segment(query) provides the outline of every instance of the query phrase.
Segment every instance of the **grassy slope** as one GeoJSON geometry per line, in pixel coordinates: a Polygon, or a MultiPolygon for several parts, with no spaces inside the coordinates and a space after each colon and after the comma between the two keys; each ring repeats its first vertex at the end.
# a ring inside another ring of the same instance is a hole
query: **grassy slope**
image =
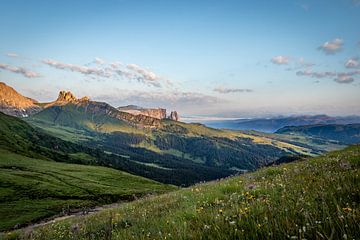
{"type": "Polygon", "coordinates": [[[360,198],[360,146],[352,146],[344,150],[333,152],[323,156],[273,167],[264,168],[254,172],[216,182],[202,184],[170,193],[125,204],[118,208],[103,211],[93,215],[62,221],[39,228],[26,233],[14,232],[7,235],[11,239],[19,234],[26,238],[39,239],[111,239],[140,239],[344,239],[356,239],[360,230],[360,210],[359,206],[360,198]]]}
{"type": "Polygon", "coordinates": [[[101,167],[61,163],[25,157],[5,150],[0,150],[0,230],[8,229],[18,224],[22,225],[31,222],[60,213],[63,208],[77,208],[93,206],[99,204],[103,204],[121,200],[131,200],[134,194],[139,195],[164,192],[175,188],[169,185],[164,185],[147,179],[109,168],[101,167]]]}
{"type": "MultiPolygon", "coordinates": [[[[177,149],[172,148],[168,149],[159,149],[155,142],[156,139],[164,139],[167,135],[175,136],[176,138],[185,140],[189,138],[203,140],[202,145],[206,140],[209,147],[215,152],[219,149],[229,149],[233,148],[234,151],[238,151],[245,155],[250,159],[262,151],[257,149],[258,153],[252,152],[251,147],[249,150],[234,148],[230,145],[237,141],[245,141],[250,140],[245,145],[264,145],[276,151],[286,153],[311,154],[312,150],[306,147],[297,146],[296,143],[291,143],[277,139],[235,131],[212,129],[199,124],[189,124],[180,122],[168,121],[162,121],[162,127],[154,131],[147,129],[141,129],[130,127],[122,122],[117,123],[113,120],[109,121],[100,121],[83,113],[69,107],[62,106],[60,113],[56,113],[53,109],[47,109],[29,119],[29,122],[37,126],[46,130],[50,133],[67,140],[75,139],[74,134],[71,136],[71,128],[73,128],[73,132],[78,131],[77,126],[88,131],[104,132],[109,133],[114,133],[118,132],[135,134],[143,136],[147,139],[139,144],[130,146],[144,148],[162,154],[170,154],[176,157],[180,156],[201,164],[200,156],[191,155],[187,152],[182,152],[177,149]],[[219,144],[219,138],[226,139],[219,144]],[[69,126],[66,128],[63,126],[69,126]]],[[[244,164],[243,168],[249,168],[250,166],[257,165],[257,161],[252,162],[248,160],[244,160],[250,164],[244,164]]],[[[212,159],[219,166],[224,165],[217,159],[212,159]]],[[[274,156],[269,156],[267,160],[273,160],[274,156]]],[[[86,138],[86,137],[80,134],[81,138],[86,138]]],[[[239,162],[239,159],[233,161],[239,162]]],[[[276,156],[280,157],[281,153],[276,156]]],[[[111,149],[106,150],[111,152],[111,149]]]]}

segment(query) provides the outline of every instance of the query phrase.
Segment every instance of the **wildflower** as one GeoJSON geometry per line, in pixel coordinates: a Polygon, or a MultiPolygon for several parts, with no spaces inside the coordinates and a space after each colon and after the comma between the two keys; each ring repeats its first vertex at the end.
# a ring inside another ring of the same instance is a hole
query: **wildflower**
{"type": "Polygon", "coordinates": [[[231,225],[235,225],[236,222],[234,221],[230,221],[229,224],[231,225]]]}
{"type": "Polygon", "coordinates": [[[206,230],[210,229],[210,226],[205,224],[204,227],[205,231],[206,230]]]}
{"type": "Polygon", "coordinates": [[[351,212],[353,210],[351,208],[347,207],[342,209],[344,210],[343,211],[347,212],[351,212]]]}

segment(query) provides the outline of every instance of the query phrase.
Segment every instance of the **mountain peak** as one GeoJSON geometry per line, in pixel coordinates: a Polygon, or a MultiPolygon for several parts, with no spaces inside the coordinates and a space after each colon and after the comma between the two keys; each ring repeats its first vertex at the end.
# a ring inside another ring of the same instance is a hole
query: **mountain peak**
{"type": "Polygon", "coordinates": [[[5,113],[6,114],[14,116],[22,117],[26,117],[37,112],[41,110],[40,106],[35,105],[36,101],[32,99],[25,97],[16,91],[16,90],[2,82],[0,82],[0,111],[5,113]]]}
{"type": "Polygon", "coordinates": [[[72,102],[77,101],[77,98],[69,91],[65,92],[67,91],[60,91],[58,97],[56,101],[65,102],[72,102]]]}
{"type": "Polygon", "coordinates": [[[86,96],[81,98],[81,99],[76,98],[74,94],[72,92],[68,91],[60,91],[57,99],[56,102],[73,102],[84,101],[88,101],[90,100],[89,97],[86,96]]]}

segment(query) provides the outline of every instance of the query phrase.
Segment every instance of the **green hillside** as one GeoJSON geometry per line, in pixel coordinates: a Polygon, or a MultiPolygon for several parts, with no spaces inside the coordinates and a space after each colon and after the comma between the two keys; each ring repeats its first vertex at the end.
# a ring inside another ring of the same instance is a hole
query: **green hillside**
{"type": "Polygon", "coordinates": [[[98,139],[105,136],[99,135],[95,132],[87,133],[89,132],[74,129],[71,133],[69,127],[61,128],[55,128],[49,127],[42,130],[33,127],[20,119],[0,113],[0,148],[29,157],[54,160],[60,162],[76,163],[111,167],[117,169],[165,183],[180,185],[187,185],[206,180],[210,180],[223,177],[230,175],[233,171],[214,167],[209,167],[198,164],[191,161],[177,158],[171,155],[161,155],[139,148],[132,148],[127,145],[123,147],[132,157],[117,152],[113,153],[105,150],[101,144],[97,144],[98,139]],[[79,131],[81,141],[72,142],[63,140],[57,137],[56,133],[60,133],[68,140],[75,139],[79,131]],[[167,163],[165,167],[156,164],[162,162],[167,163]]]}
{"type": "MultiPolygon", "coordinates": [[[[49,134],[93,148],[100,148],[110,153],[125,157],[129,160],[147,166],[157,167],[161,173],[151,176],[136,172],[138,174],[160,181],[168,179],[166,170],[172,170],[172,175],[176,178],[170,184],[187,185],[206,180],[210,180],[230,175],[239,172],[253,170],[272,162],[285,155],[314,155],[324,152],[323,145],[311,144],[306,144],[263,136],[237,131],[222,130],[212,129],[200,124],[191,124],[168,120],[157,120],[154,127],[137,127],[126,116],[125,120],[121,120],[124,116],[118,116],[115,110],[106,105],[109,110],[101,110],[104,103],[91,102],[75,104],[69,103],[65,105],[49,107],[26,120],[31,124],[43,129],[49,134]]],[[[143,125],[149,126],[150,122],[147,117],[143,125]]],[[[136,124],[141,124],[141,117],[138,117],[136,124]]]]}
{"type": "Polygon", "coordinates": [[[134,195],[139,196],[155,193],[164,192],[175,188],[169,185],[164,185],[147,179],[109,168],[93,166],[87,166],[74,164],[60,163],[45,160],[30,158],[4,150],[0,150],[0,230],[10,229],[15,226],[19,226],[61,213],[65,209],[82,208],[89,207],[101,204],[106,204],[123,200],[132,200],[134,195]]]}
{"type": "Polygon", "coordinates": [[[344,150],[333,152],[323,156],[273,167],[263,168],[255,172],[219,181],[196,185],[186,189],[121,205],[120,207],[103,211],[92,215],[79,217],[50,224],[43,227],[10,233],[5,236],[10,237],[22,236],[26,239],[278,239],[357,239],[360,231],[360,145],[348,147],[344,150]]]}

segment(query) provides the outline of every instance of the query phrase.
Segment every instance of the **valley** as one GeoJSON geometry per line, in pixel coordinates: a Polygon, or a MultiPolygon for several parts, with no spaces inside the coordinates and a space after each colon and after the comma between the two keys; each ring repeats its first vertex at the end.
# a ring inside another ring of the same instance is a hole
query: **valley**
{"type": "Polygon", "coordinates": [[[20,237],[24,239],[69,239],[74,238],[85,239],[89,236],[95,239],[142,239],[146,238],[157,239],[195,239],[235,239],[239,238],[252,239],[273,239],[304,238],[309,239],[324,238],[331,236],[335,239],[340,239],[345,235],[352,239],[356,239],[359,231],[359,187],[360,147],[357,145],[319,157],[306,159],[278,166],[263,168],[255,172],[208,183],[197,185],[158,196],[154,196],[128,203],[87,216],[80,216],[26,231],[14,231],[3,236],[7,238],[20,237]]]}
{"type": "MultiPolygon", "coordinates": [[[[2,219],[0,227],[2,232],[20,228],[56,216],[65,216],[78,211],[87,211],[96,206],[134,200],[140,197],[165,193],[183,187],[188,187],[201,182],[221,179],[256,171],[263,167],[289,161],[297,161],[310,156],[317,156],[327,152],[344,148],[350,143],[318,134],[316,135],[286,127],[275,133],[267,133],[249,130],[235,130],[210,128],[200,123],[185,123],[178,120],[177,113],[171,113],[168,118],[164,109],[146,109],[135,106],[116,108],[104,102],[91,101],[89,97],[77,98],[70,92],[61,91],[55,101],[45,103],[33,102],[38,111],[19,116],[17,112],[24,112],[18,103],[27,99],[14,90],[10,89],[16,97],[2,102],[2,109],[8,107],[12,111],[4,111],[12,116],[0,113],[0,185],[1,189],[0,214],[8,217],[2,219]],[[135,113],[128,109],[137,109],[135,113]]],[[[357,134],[353,127],[350,133],[347,127],[337,128],[343,135],[356,138],[357,134]]],[[[34,226],[47,228],[48,224],[34,226]]],[[[304,129],[300,126],[295,129],[304,129]]]]}

